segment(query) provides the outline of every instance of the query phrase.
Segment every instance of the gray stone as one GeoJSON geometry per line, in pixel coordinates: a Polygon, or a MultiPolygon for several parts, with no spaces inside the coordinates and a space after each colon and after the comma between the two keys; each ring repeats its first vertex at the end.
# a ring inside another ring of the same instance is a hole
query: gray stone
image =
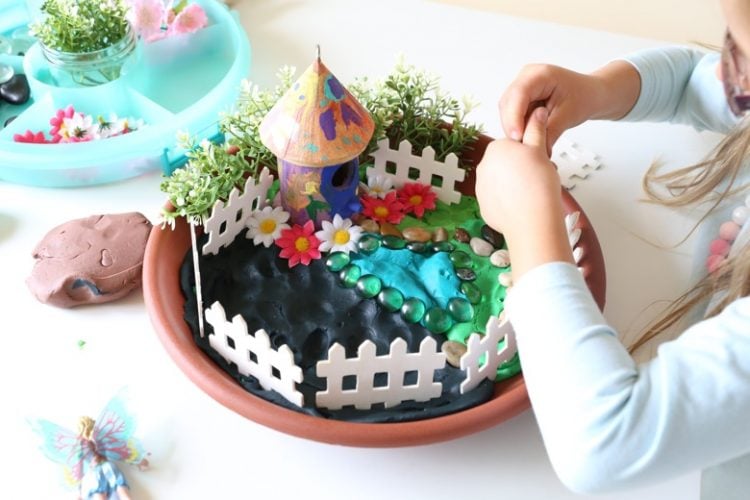
{"type": "Polygon", "coordinates": [[[483,239],[477,237],[473,237],[470,241],[470,246],[472,250],[476,255],[484,257],[489,257],[493,253],[494,249],[491,243],[483,239]]]}
{"type": "Polygon", "coordinates": [[[490,261],[492,265],[498,267],[502,268],[510,266],[510,258],[508,250],[504,249],[499,249],[501,250],[497,250],[490,255],[490,261]]]}

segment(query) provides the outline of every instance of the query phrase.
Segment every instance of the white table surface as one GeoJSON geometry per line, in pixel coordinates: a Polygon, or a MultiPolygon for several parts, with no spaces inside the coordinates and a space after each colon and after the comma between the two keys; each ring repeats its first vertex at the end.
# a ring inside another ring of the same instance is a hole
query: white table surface
{"type": "MultiPolygon", "coordinates": [[[[548,461],[531,411],[487,431],[435,445],[396,449],[361,449],[327,445],[288,436],[253,423],[224,408],[189,382],[163,350],[148,319],[140,291],[116,303],[68,310],[42,305],[34,299],[24,284],[32,266],[31,250],[46,232],[60,222],[97,213],[140,211],[155,221],[164,197],[159,190],[160,175],[156,173],[116,184],[80,189],[43,189],[0,183],[0,263],[3,347],[0,351],[3,408],[0,412],[0,442],[4,446],[2,498],[23,499],[69,498],[56,483],[57,466],[40,455],[25,418],[44,417],[73,428],[78,415],[95,414],[120,387],[129,386],[141,424],[139,435],[151,453],[152,469],[146,472],[125,468],[135,499],[281,498],[442,499],[469,498],[576,499],[556,478],[548,461]]],[[[321,44],[324,61],[344,83],[364,74],[374,78],[387,74],[400,52],[411,62],[441,76],[444,87],[456,95],[470,94],[482,103],[472,119],[485,124],[489,135],[500,135],[495,102],[524,62],[551,62],[586,72],[627,51],[660,44],[654,41],[531,21],[420,0],[378,2],[245,0],[237,6],[253,47],[251,79],[264,86],[273,85],[275,69],[287,63],[304,69],[313,59],[316,42],[321,44]]],[[[660,158],[675,167],[701,158],[717,138],[675,125],[588,123],[569,132],[566,137],[599,154],[603,166],[571,191],[593,222],[604,251],[608,283],[606,316],[621,332],[631,331],[653,313],[655,301],[677,296],[688,284],[690,243],[676,249],[663,248],[678,241],[687,231],[691,220],[640,202],[640,176],[653,159],[660,158]]],[[[698,499],[699,473],[694,472],[659,485],[612,495],[611,499],[698,499]]]]}

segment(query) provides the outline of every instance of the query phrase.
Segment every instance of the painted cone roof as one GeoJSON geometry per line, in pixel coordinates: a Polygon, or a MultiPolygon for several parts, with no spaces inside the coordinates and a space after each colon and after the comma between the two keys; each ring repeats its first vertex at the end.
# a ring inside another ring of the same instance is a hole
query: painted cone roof
{"type": "Polygon", "coordinates": [[[346,162],[358,156],[366,147],[373,133],[374,124],[367,111],[318,58],[299,78],[267,114],[260,126],[261,140],[277,157],[301,166],[323,167],[346,162]]]}

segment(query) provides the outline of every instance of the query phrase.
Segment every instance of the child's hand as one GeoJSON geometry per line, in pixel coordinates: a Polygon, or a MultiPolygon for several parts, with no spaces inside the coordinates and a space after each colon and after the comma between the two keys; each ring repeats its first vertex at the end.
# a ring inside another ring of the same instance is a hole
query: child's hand
{"type": "Polygon", "coordinates": [[[493,141],[488,147],[477,169],[476,195],[483,219],[492,227],[505,235],[511,257],[514,279],[518,279],[526,271],[545,262],[560,261],[572,261],[571,251],[565,230],[560,181],[554,165],[547,156],[547,133],[548,113],[547,108],[541,107],[534,110],[529,118],[521,143],[507,139],[493,141]]]}
{"type": "Polygon", "coordinates": [[[590,119],[618,119],[625,115],[633,106],[640,92],[640,76],[633,66],[624,61],[615,61],[588,75],[551,65],[526,65],[504,93],[499,103],[502,126],[507,137],[517,141],[521,140],[527,125],[527,119],[531,111],[540,104],[545,106],[549,112],[546,147],[548,153],[563,132],[590,119]]]}

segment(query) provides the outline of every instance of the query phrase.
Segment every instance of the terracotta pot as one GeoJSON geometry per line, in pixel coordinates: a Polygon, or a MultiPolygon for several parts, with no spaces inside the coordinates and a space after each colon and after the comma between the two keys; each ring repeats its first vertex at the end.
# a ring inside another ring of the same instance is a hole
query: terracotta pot
{"type": "MultiPolygon", "coordinates": [[[[170,355],[189,379],[222,405],[256,422],[284,433],[321,442],[362,447],[393,447],[419,445],[449,440],[490,428],[528,409],[530,405],[522,373],[496,384],[493,397],[485,403],[457,413],[424,420],[400,423],[357,423],[314,417],[283,408],[245,391],[239,384],[213,362],[193,341],[192,333],[183,319],[184,300],[179,283],[179,268],[190,245],[189,227],[184,220],[179,220],[174,230],[155,226],[149,239],[145,255],[143,273],[144,297],[149,314],[161,341],[170,355]]],[[[579,245],[585,251],[582,263],[586,280],[600,308],[604,306],[606,281],[604,263],[599,243],[588,219],[572,196],[566,190],[562,196],[567,213],[581,211],[578,226],[583,229],[579,245]]],[[[479,161],[490,138],[482,135],[468,158],[474,164],[479,161]]],[[[474,173],[472,169],[460,189],[466,194],[474,195],[474,173]]]]}

